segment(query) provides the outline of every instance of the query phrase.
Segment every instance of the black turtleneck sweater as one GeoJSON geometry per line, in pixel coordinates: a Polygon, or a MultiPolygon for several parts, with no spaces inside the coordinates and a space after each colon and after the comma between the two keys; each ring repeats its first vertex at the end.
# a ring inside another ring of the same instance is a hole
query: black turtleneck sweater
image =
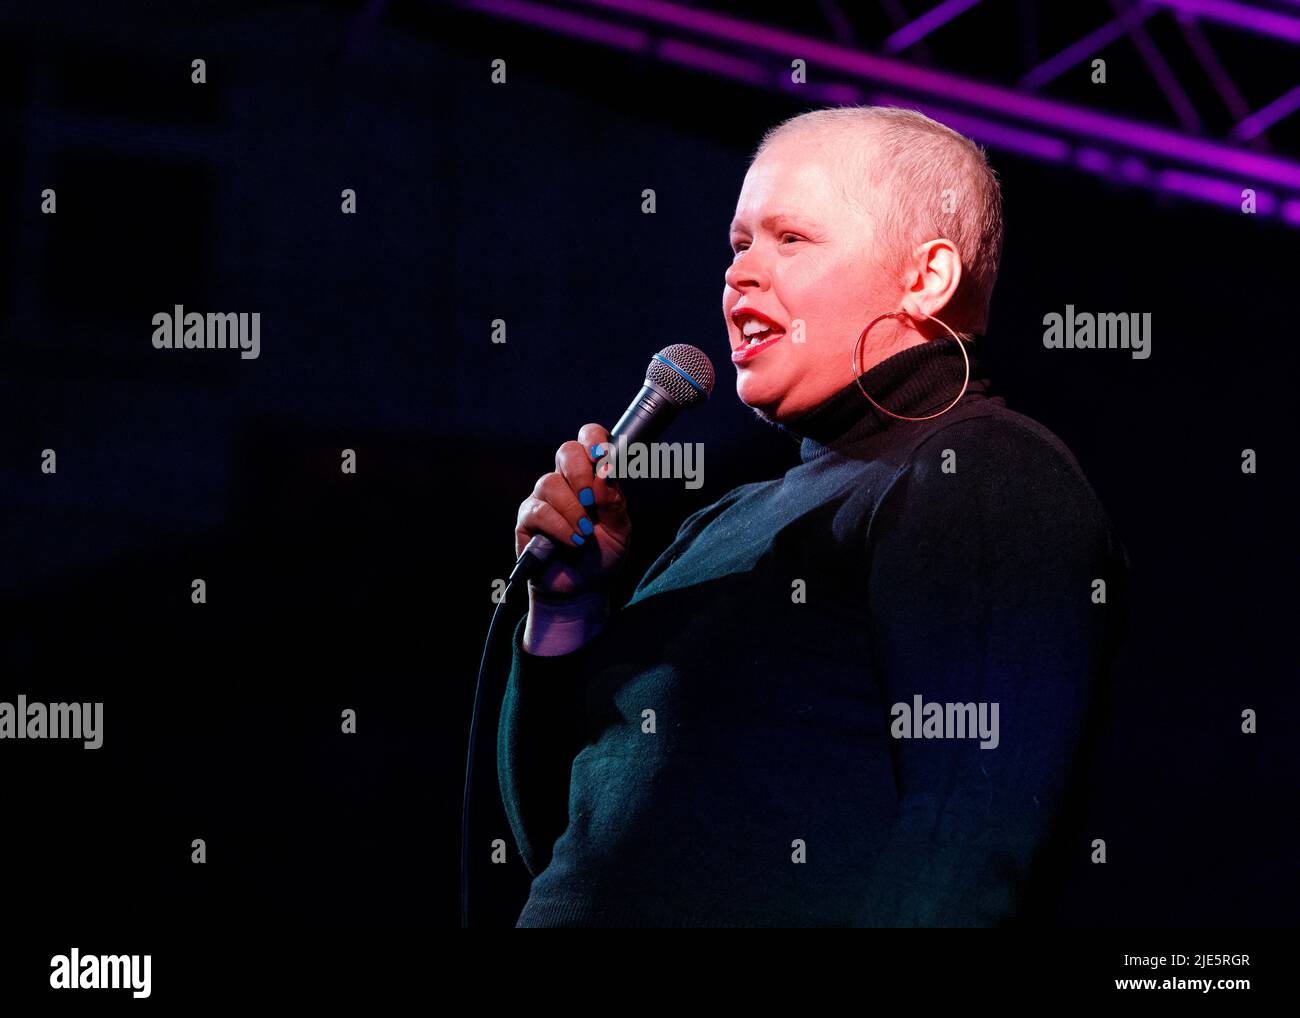
{"type": "MultiPolygon", "coordinates": [[[[743,485],[690,517],[602,632],[571,654],[545,658],[523,652],[518,625],[498,736],[499,786],[516,842],[534,881],[519,926],[973,926],[1013,921],[1023,908],[1025,881],[1062,803],[1087,712],[1122,631],[1126,557],[1075,458],[1053,434],[989,394],[977,366],[967,393],[956,407],[928,423],[899,422],[870,408],[854,382],[785,430],[800,441],[800,462],[775,480],[743,485]]],[[[963,361],[952,338],[905,349],[863,373],[862,382],[878,403],[905,416],[923,416],[945,407],[962,387],[963,361]]]]}

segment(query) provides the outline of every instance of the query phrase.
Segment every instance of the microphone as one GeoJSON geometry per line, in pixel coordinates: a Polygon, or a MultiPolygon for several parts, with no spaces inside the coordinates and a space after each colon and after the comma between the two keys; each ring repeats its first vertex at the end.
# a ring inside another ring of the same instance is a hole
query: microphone
{"type": "MultiPolygon", "coordinates": [[[[672,344],[654,355],[647,369],[643,386],[610,433],[611,444],[624,440],[628,443],[653,441],[667,428],[680,410],[690,408],[706,400],[714,388],[715,376],[713,365],[706,354],[690,344],[672,344]]],[[[556,551],[556,544],[544,534],[535,534],[525,547],[507,581],[507,589],[517,580],[526,580],[540,573],[556,551]]]]}

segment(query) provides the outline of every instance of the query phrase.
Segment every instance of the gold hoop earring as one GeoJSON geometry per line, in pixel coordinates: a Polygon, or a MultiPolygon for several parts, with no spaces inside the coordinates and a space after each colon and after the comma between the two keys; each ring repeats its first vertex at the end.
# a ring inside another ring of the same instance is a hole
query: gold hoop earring
{"type": "Polygon", "coordinates": [[[971,368],[969,356],[961,338],[941,320],[931,315],[925,315],[926,319],[933,320],[942,326],[956,341],[965,361],[965,377],[960,391],[951,403],[936,413],[921,417],[910,417],[896,414],[879,405],[866,391],[862,384],[859,367],[861,346],[868,332],[880,321],[886,318],[897,318],[901,319],[909,317],[903,310],[879,315],[860,334],[854,347],[852,364],[853,376],[862,394],[878,411],[902,421],[915,422],[927,421],[936,418],[956,406],[965,393],[970,382],[971,368]]]}

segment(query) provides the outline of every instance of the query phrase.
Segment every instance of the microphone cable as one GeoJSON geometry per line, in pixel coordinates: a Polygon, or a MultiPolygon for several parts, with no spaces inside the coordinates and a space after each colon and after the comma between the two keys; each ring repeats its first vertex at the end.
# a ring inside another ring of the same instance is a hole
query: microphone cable
{"type": "Polygon", "coordinates": [[[469,832],[473,766],[477,741],[478,723],[482,698],[484,676],[492,645],[493,636],[503,606],[507,603],[514,582],[509,582],[506,587],[501,599],[494,610],[485,641],[475,686],[470,726],[462,809],[461,878],[461,929],[468,928],[469,874],[469,832]]]}

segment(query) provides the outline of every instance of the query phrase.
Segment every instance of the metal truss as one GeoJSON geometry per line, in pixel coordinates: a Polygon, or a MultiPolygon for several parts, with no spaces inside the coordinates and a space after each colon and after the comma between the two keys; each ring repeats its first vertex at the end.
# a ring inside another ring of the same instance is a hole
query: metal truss
{"type": "Polygon", "coordinates": [[[1042,62],[1029,63],[1023,50],[999,55],[1020,59],[1024,67],[1011,85],[935,70],[925,41],[942,42],[944,33],[962,32],[962,16],[985,0],[943,0],[915,18],[907,14],[901,0],[882,0],[879,7],[895,25],[893,32],[872,42],[861,39],[848,5],[818,0],[809,32],[761,24],[756,19],[712,7],[654,0],[572,0],[563,4],[516,0],[458,0],[459,7],[612,48],[647,54],[658,60],[785,93],[798,91],[820,105],[884,103],[916,107],[988,146],[1112,179],[1128,185],[1241,211],[1246,188],[1255,191],[1255,213],[1300,228],[1300,162],[1274,154],[1266,132],[1300,108],[1300,83],[1252,111],[1211,41],[1220,32],[1262,37],[1300,48],[1300,0],[1272,0],[1273,7],[1223,0],[1114,0],[1096,6],[1103,22],[1042,62]],[[1171,124],[1149,123],[1041,95],[1043,87],[1127,36],[1169,108],[1171,124]],[[1208,135],[1202,117],[1149,32],[1153,19],[1172,19],[1187,49],[1233,121],[1232,129],[1216,137],[1208,135]],[[790,62],[805,59],[814,83],[791,85],[790,62]]]}

